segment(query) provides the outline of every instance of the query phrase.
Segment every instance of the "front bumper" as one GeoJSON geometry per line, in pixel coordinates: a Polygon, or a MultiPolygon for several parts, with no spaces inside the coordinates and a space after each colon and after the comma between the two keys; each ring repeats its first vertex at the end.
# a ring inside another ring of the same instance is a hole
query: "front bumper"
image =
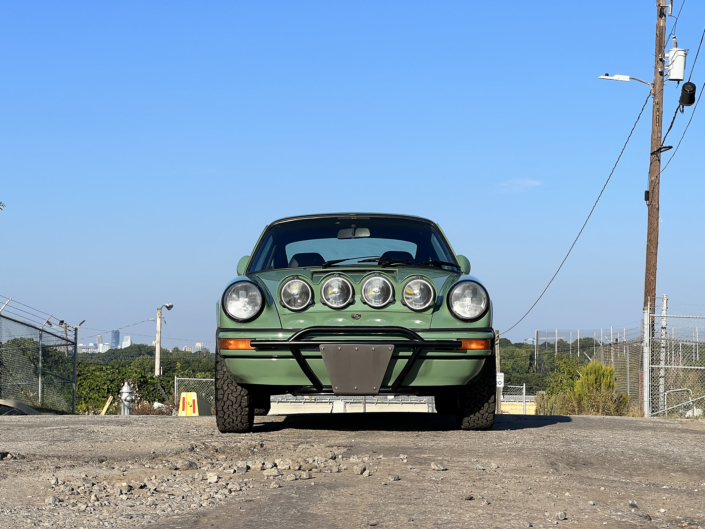
{"type": "MultiPolygon", "coordinates": [[[[446,330],[428,329],[416,331],[402,327],[381,326],[371,327],[325,327],[315,326],[295,331],[285,339],[279,331],[275,339],[263,336],[257,337],[259,333],[248,331],[247,336],[255,350],[216,350],[225,360],[226,366],[237,382],[242,384],[297,387],[297,393],[323,393],[332,392],[331,383],[318,346],[333,342],[344,344],[380,344],[393,345],[395,350],[384,375],[380,393],[416,393],[419,386],[455,386],[464,385],[478,374],[486,358],[492,355],[494,344],[494,331],[488,328],[463,330],[453,329],[446,330]],[[461,338],[482,338],[491,340],[492,346],[486,350],[459,350],[461,338]]],[[[221,338],[242,338],[244,333],[238,329],[220,328],[217,334],[218,346],[221,338]]]]}

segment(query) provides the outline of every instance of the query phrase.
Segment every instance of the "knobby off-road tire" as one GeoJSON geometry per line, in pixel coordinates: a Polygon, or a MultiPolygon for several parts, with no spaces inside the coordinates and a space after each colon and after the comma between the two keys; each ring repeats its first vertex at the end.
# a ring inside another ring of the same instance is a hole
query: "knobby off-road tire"
{"type": "Polygon", "coordinates": [[[485,359],[484,365],[479,375],[467,386],[460,391],[458,396],[459,406],[459,411],[456,417],[458,425],[462,430],[488,430],[492,429],[495,417],[496,395],[496,366],[494,357],[489,357],[485,359]]]}
{"type": "Polygon", "coordinates": [[[254,403],[251,393],[245,388],[235,383],[226,371],[225,362],[221,355],[216,353],[215,386],[215,402],[217,427],[221,433],[243,433],[251,431],[254,421],[254,403]]]}

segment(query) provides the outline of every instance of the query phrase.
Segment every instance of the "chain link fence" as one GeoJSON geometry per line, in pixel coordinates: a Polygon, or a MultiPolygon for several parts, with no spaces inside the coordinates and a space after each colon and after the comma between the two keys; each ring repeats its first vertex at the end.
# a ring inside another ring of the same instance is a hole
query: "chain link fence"
{"type": "Polygon", "coordinates": [[[31,324],[0,313],[0,399],[18,400],[31,407],[45,410],[75,413],[77,342],[77,329],[73,328],[71,338],[65,327],[58,331],[54,328],[31,324]]]}
{"type": "Polygon", "coordinates": [[[615,374],[616,391],[625,394],[635,402],[640,402],[643,389],[642,373],[643,363],[643,341],[641,328],[611,328],[585,329],[535,331],[533,363],[536,372],[548,377],[555,371],[559,360],[566,359],[582,364],[595,360],[613,367],[615,374]]]}
{"type": "Polygon", "coordinates": [[[653,310],[645,313],[645,333],[647,339],[643,348],[650,362],[651,374],[647,381],[649,388],[643,405],[651,416],[696,418],[705,416],[705,348],[701,343],[701,334],[705,326],[705,316],[687,315],[669,312],[667,296],[663,296],[653,310]],[[649,332],[649,326],[653,326],[653,331],[649,332]]]}
{"type": "Polygon", "coordinates": [[[178,402],[181,393],[187,392],[194,392],[209,402],[211,408],[214,414],[215,406],[215,379],[187,378],[183,378],[175,377],[174,382],[174,397],[178,409],[178,402]]]}

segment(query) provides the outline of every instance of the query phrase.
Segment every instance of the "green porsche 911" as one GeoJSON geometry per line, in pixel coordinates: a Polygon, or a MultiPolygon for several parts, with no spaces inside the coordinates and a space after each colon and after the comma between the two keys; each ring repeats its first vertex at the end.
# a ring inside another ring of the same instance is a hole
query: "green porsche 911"
{"type": "Polygon", "coordinates": [[[264,228],[251,256],[242,257],[237,266],[238,277],[229,283],[217,304],[216,417],[220,432],[250,432],[256,415],[268,413],[271,394],[311,395],[322,394],[366,396],[410,394],[435,397],[437,413],[454,415],[460,428],[468,430],[487,430],[494,424],[496,376],[491,302],[485,287],[471,275],[469,259],[455,253],[438,225],[426,219],[403,215],[350,213],[311,215],[281,219],[264,228]]]}

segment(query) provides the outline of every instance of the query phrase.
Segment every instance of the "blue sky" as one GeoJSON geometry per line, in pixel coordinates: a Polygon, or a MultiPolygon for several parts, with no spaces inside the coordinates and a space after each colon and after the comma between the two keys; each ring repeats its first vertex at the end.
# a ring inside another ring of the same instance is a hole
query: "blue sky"
{"type": "MultiPolygon", "coordinates": [[[[429,217],[442,225],[457,252],[466,254],[494,300],[496,329],[509,328],[535,300],[569,248],[614,162],[647,93],[645,85],[597,80],[604,73],[652,77],[655,16],[653,2],[329,2],[281,2],[237,2],[3,3],[0,7],[1,118],[0,123],[0,200],[8,206],[0,214],[0,293],[73,322],[86,320],[83,337],[153,317],[156,307],[168,301],[176,306],[167,316],[166,346],[214,340],[214,304],[234,272],[238,258],[250,252],[262,228],[274,218],[312,212],[353,211],[399,212],[429,217]]],[[[644,116],[591,221],[565,267],[539,305],[508,337],[516,342],[533,335],[534,328],[638,327],[643,293],[646,217],[643,195],[648,177],[650,109],[644,116]]],[[[698,111],[676,158],[662,177],[659,290],[677,305],[703,305],[705,292],[702,199],[705,194],[705,109],[698,111]]],[[[690,49],[688,72],[705,23],[705,3],[688,2],[678,24],[679,46],[690,49]]],[[[668,82],[663,112],[670,121],[680,89],[668,82]]],[[[152,341],[153,321],[130,328],[135,341],[152,341]]],[[[678,118],[667,143],[676,143],[693,109],[678,118]]],[[[701,58],[692,77],[700,89],[705,76],[705,58],[701,58]]]]}

